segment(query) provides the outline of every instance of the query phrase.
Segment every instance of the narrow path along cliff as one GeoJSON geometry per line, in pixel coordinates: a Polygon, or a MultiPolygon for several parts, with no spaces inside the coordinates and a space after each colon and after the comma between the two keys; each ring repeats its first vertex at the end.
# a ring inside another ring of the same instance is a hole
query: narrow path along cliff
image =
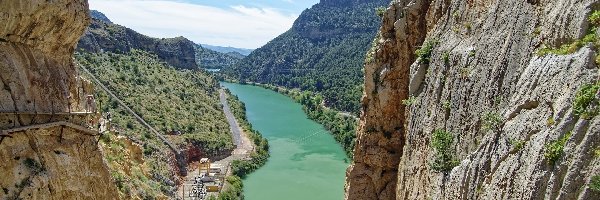
{"type": "MultiPolygon", "coordinates": [[[[226,176],[231,175],[230,165],[232,161],[237,160],[249,159],[250,155],[254,148],[254,145],[251,141],[248,136],[239,125],[232,112],[227,101],[227,95],[223,89],[219,89],[220,97],[220,103],[222,104],[224,113],[230,126],[230,130],[232,134],[233,141],[236,147],[230,156],[220,160],[214,161],[215,164],[228,167],[226,176]]],[[[183,190],[183,186],[186,185],[194,184],[194,178],[199,176],[198,171],[192,168],[188,168],[188,172],[183,182],[178,188],[178,197],[184,197],[185,195],[183,190]]],[[[223,186],[227,188],[227,185],[223,186]]]]}

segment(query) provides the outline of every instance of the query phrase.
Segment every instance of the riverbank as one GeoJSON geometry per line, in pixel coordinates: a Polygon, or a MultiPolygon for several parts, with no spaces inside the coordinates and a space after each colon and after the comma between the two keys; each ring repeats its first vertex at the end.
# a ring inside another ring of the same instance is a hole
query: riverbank
{"type": "Polygon", "coordinates": [[[313,120],[324,126],[334,137],[337,142],[342,146],[347,156],[351,159],[353,158],[353,151],[355,143],[356,131],[357,125],[359,118],[347,112],[338,111],[327,107],[324,105],[322,96],[313,92],[307,91],[301,91],[298,89],[290,89],[283,87],[267,84],[250,82],[240,83],[234,80],[225,80],[229,82],[258,86],[274,91],[287,96],[291,98],[302,105],[304,112],[308,115],[309,119],[313,120]]]}
{"type": "MultiPolygon", "coordinates": [[[[247,121],[245,105],[235,96],[230,93],[229,90],[221,89],[220,91],[221,99],[227,118],[236,123],[231,127],[237,129],[231,131],[241,133],[242,136],[238,146],[252,147],[252,150],[244,149],[244,152],[249,153],[241,159],[236,159],[232,160],[228,176],[226,178],[226,184],[218,197],[212,197],[209,199],[222,200],[237,199],[243,197],[243,184],[241,180],[243,178],[248,174],[254,171],[265,164],[269,156],[268,148],[269,149],[268,141],[262,137],[260,133],[252,128],[252,125],[247,121]]],[[[234,137],[234,143],[236,140],[234,137]]]]}
{"type": "MultiPolygon", "coordinates": [[[[223,111],[230,126],[230,130],[232,134],[233,141],[236,146],[231,155],[223,159],[214,161],[214,163],[223,166],[227,166],[226,176],[220,193],[216,196],[210,196],[209,199],[236,199],[242,196],[243,186],[240,179],[251,170],[247,170],[242,173],[239,171],[240,165],[247,165],[252,164],[257,168],[265,163],[268,156],[268,143],[254,130],[250,126],[246,118],[243,103],[233,96],[225,89],[219,89],[220,102],[223,107],[223,111]]],[[[184,183],[178,187],[178,195],[185,195],[183,189],[184,185],[193,185],[195,177],[199,176],[197,170],[191,169],[184,179],[184,183]]],[[[184,196],[178,196],[181,198],[184,196]]]]}
{"type": "Polygon", "coordinates": [[[344,151],[334,138],[324,127],[308,117],[303,110],[303,106],[286,96],[271,90],[256,86],[235,84],[236,83],[222,83],[246,105],[247,120],[252,124],[253,129],[258,130],[269,142],[270,157],[265,165],[248,175],[242,180],[244,189],[243,193],[246,200],[278,199],[299,200],[309,199],[320,200],[343,199],[343,189],[345,173],[349,160],[344,151]]]}

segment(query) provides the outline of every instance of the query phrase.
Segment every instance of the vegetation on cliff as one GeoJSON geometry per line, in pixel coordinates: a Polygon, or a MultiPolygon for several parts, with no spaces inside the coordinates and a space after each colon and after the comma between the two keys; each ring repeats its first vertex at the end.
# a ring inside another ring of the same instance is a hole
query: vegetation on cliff
{"type": "Polygon", "coordinates": [[[362,94],[363,73],[361,71],[366,51],[367,51],[380,23],[380,19],[375,13],[375,8],[388,5],[389,1],[385,0],[369,1],[335,1],[335,3],[320,3],[303,12],[295,22],[291,29],[257,50],[231,68],[225,68],[224,73],[229,77],[241,81],[258,82],[319,93],[323,96],[328,107],[357,114],[359,110],[359,101],[362,94]]]}
{"type": "MultiPolygon", "coordinates": [[[[97,54],[82,53],[77,56],[78,62],[86,67],[105,85],[139,115],[160,132],[167,133],[182,132],[182,137],[200,147],[208,153],[212,153],[233,147],[228,125],[218,99],[218,81],[200,71],[178,70],[159,60],[157,56],[140,50],[134,50],[126,54],[107,53],[97,54]]],[[[127,115],[127,113],[113,113],[113,122],[127,128],[133,127],[130,121],[120,118],[120,114],[127,115]]],[[[112,108],[118,107],[114,101],[110,101],[110,103],[104,102],[103,111],[107,112],[112,108]]]]}
{"type": "MultiPolygon", "coordinates": [[[[218,100],[218,82],[213,78],[199,71],[183,70],[178,70],[166,64],[155,55],[139,50],[133,50],[125,54],[117,54],[108,52],[97,54],[82,52],[76,55],[76,59],[125,103],[152,126],[162,133],[173,133],[177,135],[165,136],[182,149],[187,148],[192,144],[208,155],[215,154],[233,147],[228,125],[218,100]]],[[[142,197],[175,196],[176,170],[177,166],[172,153],[166,145],[142,125],[113,99],[97,86],[96,95],[97,104],[102,112],[111,114],[111,129],[140,145],[145,163],[133,162],[121,139],[115,139],[117,133],[109,133],[104,135],[101,141],[106,150],[104,155],[111,169],[112,175],[124,198],[142,197]]]]}
{"type": "Polygon", "coordinates": [[[446,172],[450,170],[454,167],[458,165],[459,161],[455,157],[453,152],[452,147],[454,141],[454,137],[451,133],[444,130],[437,129],[433,132],[432,137],[431,145],[435,150],[434,160],[430,165],[432,169],[440,172],[446,172]]]}
{"type": "Polygon", "coordinates": [[[120,53],[126,53],[135,50],[143,50],[157,55],[162,60],[179,69],[197,69],[196,56],[195,48],[196,44],[184,37],[168,38],[153,38],[139,33],[126,27],[112,23],[100,13],[95,10],[91,23],[84,34],[79,41],[77,45],[76,50],[80,52],[99,53],[107,52],[120,53]]]}
{"type": "MultiPolygon", "coordinates": [[[[116,129],[122,129],[119,133],[127,136],[120,136],[115,132],[112,131],[106,132],[101,136],[99,144],[103,150],[103,155],[115,184],[119,190],[119,196],[123,199],[131,199],[137,197],[141,199],[154,199],[161,198],[165,199],[169,196],[174,196],[176,190],[175,188],[176,178],[171,166],[165,161],[170,159],[168,155],[171,153],[165,145],[157,138],[150,134],[145,133],[139,134],[143,129],[139,132],[132,130],[126,131],[119,126],[115,126],[116,129]],[[132,140],[143,145],[143,146],[133,145],[132,140]]],[[[137,123],[138,128],[144,128],[137,123]]]]}
{"type": "MultiPolygon", "coordinates": [[[[596,47],[596,48],[600,48],[600,40],[597,33],[600,26],[600,10],[594,10],[587,19],[590,24],[587,33],[584,37],[580,39],[576,39],[569,43],[563,44],[557,47],[553,47],[549,45],[544,44],[537,52],[537,56],[545,56],[549,54],[562,55],[570,54],[574,53],[581,48],[586,45],[590,44],[596,47]]],[[[595,60],[596,64],[600,64],[600,55],[596,55],[595,60]]]]}

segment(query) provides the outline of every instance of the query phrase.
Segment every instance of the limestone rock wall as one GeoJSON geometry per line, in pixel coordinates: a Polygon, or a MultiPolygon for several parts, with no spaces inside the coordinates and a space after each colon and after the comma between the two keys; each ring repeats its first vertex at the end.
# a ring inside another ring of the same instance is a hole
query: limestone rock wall
{"type": "Polygon", "coordinates": [[[0,188],[0,199],[118,199],[117,190],[106,165],[103,161],[102,156],[96,142],[95,138],[70,128],[53,127],[48,129],[27,131],[13,134],[11,138],[6,138],[0,145],[0,178],[0,188]]]}
{"type": "Polygon", "coordinates": [[[87,103],[86,96],[94,93],[88,81],[79,77],[77,67],[73,64],[72,57],[75,45],[89,23],[87,0],[31,0],[25,1],[9,0],[0,2],[0,69],[0,143],[0,199],[115,199],[117,191],[97,146],[97,137],[87,132],[65,126],[52,126],[16,131],[9,130],[34,125],[39,125],[62,121],[87,126],[91,115],[74,115],[69,113],[91,111],[87,103]]]}
{"type": "MultiPolygon", "coordinates": [[[[10,0],[0,2],[0,23],[4,24],[0,30],[0,75],[2,83],[0,90],[0,110],[4,112],[14,111],[31,112],[56,112],[81,111],[85,109],[84,99],[86,94],[91,94],[90,88],[78,75],[77,70],[72,61],[72,56],[75,45],[89,22],[87,1],[45,1],[41,0],[25,1],[10,0]]],[[[12,127],[20,124],[11,124],[12,127]]],[[[7,121],[1,121],[2,125],[7,121]]]]}
{"type": "Polygon", "coordinates": [[[573,113],[572,104],[579,87],[599,80],[598,67],[594,60],[599,51],[589,44],[572,54],[537,56],[536,52],[543,45],[554,46],[569,43],[586,35],[591,28],[588,19],[592,11],[600,9],[600,3],[595,0],[530,0],[526,1],[508,0],[471,0],[467,1],[449,0],[398,0],[391,3],[384,15],[379,37],[369,53],[365,67],[365,94],[362,101],[362,112],[355,150],[355,159],[347,172],[346,199],[600,199],[600,194],[589,188],[590,179],[600,170],[600,160],[593,152],[600,147],[599,117],[586,120],[573,113]],[[431,164],[436,152],[431,146],[432,132],[437,129],[449,131],[454,139],[451,150],[459,165],[445,172],[432,170],[431,164]],[[550,164],[544,155],[545,145],[571,132],[563,152],[555,164],[550,164]],[[418,60],[415,51],[426,41],[434,41],[429,64],[418,60]],[[491,123],[495,126],[490,129],[485,127],[491,123]],[[486,116],[497,118],[490,121],[486,116]]]}

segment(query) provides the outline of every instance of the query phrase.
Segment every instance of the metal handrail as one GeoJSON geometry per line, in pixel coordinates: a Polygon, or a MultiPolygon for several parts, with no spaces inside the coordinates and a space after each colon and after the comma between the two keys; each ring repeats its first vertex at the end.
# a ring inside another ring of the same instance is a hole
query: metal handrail
{"type": "Polygon", "coordinates": [[[60,122],[55,122],[40,124],[31,125],[8,129],[0,130],[0,136],[10,136],[11,133],[24,131],[32,129],[42,129],[55,127],[60,126],[64,126],[69,127],[88,134],[89,135],[95,136],[99,135],[99,131],[92,130],[87,128],[70,122],[64,121],[58,121],[60,122]]]}

